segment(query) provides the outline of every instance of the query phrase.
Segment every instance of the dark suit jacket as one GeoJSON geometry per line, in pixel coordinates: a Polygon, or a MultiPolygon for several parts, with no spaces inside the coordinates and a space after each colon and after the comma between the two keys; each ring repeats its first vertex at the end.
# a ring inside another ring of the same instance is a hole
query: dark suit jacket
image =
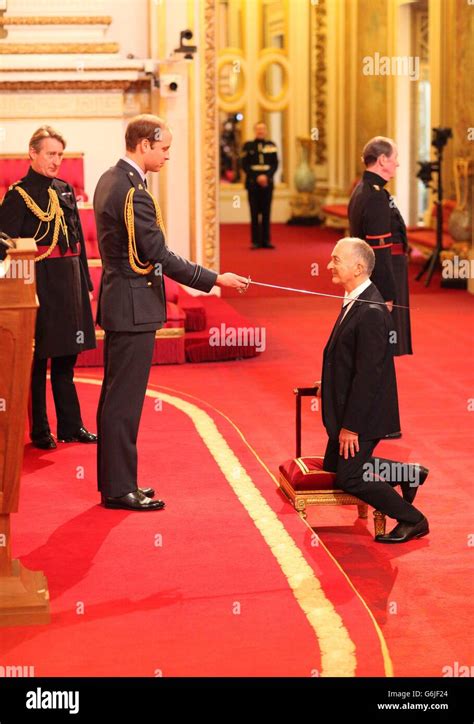
{"type": "MultiPolygon", "coordinates": [[[[337,439],[342,427],[358,434],[361,440],[379,439],[390,433],[398,432],[400,427],[396,379],[390,335],[392,328],[390,314],[385,306],[362,303],[355,301],[341,323],[337,321],[323,354],[322,395],[322,406],[323,422],[330,438],[337,439]]],[[[361,293],[359,299],[383,301],[382,296],[372,283],[368,288],[361,293]]]]}
{"type": "Polygon", "coordinates": [[[217,279],[216,273],[182,258],[170,250],[166,245],[164,237],[156,222],[155,208],[152,200],[144,188],[142,180],[135,168],[121,159],[116,165],[104,173],[99,181],[94,194],[94,207],[103,272],[99,298],[97,321],[104,329],[111,331],[140,332],[158,330],[166,320],[166,306],[163,274],[185,285],[207,292],[211,290],[217,279]],[[138,254],[141,261],[157,265],[149,275],[140,275],[133,271],[128,261],[128,236],[124,218],[125,197],[132,186],[135,187],[134,201],[135,236],[138,254]]]}

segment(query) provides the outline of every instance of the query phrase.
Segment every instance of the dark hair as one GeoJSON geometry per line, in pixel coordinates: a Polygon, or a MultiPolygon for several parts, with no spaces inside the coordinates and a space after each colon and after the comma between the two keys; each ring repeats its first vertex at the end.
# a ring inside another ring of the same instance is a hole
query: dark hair
{"type": "Polygon", "coordinates": [[[376,163],[378,159],[381,155],[385,155],[388,157],[392,156],[394,143],[391,139],[381,136],[376,136],[367,142],[362,153],[362,159],[365,165],[366,166],[370,166],[376,163]]]}
{"type": "Polygon", "coordinates": [[[150,114],[141,114],[131,119],[127,127],[125,135],[126,149],[129,151],[135,151],[136,147],[141,140],[148,139],[152,148],[155,142],[161,140],[161,135],[164,130],[170,130],[164,120],[157,116],[150,114]]]}
{"type": "Polygon", "coordinates": [[[31,138],[29,142],[29,147],[34,149],[37,152],[41,151],[42,141],[47,138],[53,138],[60,142],[63,146],[63,150],[66,146],[66,142],[63,136],[57,131],[48,125],[43,125],[35,131],[31,138]]]}

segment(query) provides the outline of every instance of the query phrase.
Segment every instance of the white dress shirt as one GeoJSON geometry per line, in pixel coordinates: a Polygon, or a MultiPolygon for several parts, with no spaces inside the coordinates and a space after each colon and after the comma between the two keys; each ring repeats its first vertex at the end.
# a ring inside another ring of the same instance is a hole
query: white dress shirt
{"type": "Polygon", "coordinates": [[[345,292],[343,305],[344,313],[340,321],[341,324],[343,320],[356,299],[362,292],[370,286],[371,282],[370,278],[368,278],[349,293],[345,292]]]}

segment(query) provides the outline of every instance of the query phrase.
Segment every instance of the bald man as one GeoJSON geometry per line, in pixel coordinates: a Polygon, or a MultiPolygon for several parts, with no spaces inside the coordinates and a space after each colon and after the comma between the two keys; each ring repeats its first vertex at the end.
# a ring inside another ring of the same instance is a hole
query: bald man
{"type": "Polygon", "coordinates": [[[357,238],[346,238],[339,241],[333,250],[328,268],[332,274],[332,280],[345,291],[345,300],[324,351],[322,380],[320,384],[323,421],[329,436],[323,468],[336,473],[337,486],[398,521],[397,525],[389,534],[376,536],[376,541],[383,543],[400,543],[429,534],[428,519],[412,504],[419,487],[427,477],[428,470],[417,464],[400,463],[373,457],[373,452],[380,439],[400,430],[397,389],[392,347],[395,338],[390,314],[382,296],[370,279],[375,263],[375,252],[365,241],[357,238]],[[400,484],[402,496],[393,488],[400,484]]]}

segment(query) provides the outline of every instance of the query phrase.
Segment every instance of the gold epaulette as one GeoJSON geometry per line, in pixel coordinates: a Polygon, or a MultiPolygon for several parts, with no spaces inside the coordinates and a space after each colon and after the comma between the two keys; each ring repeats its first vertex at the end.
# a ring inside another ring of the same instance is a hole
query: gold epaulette
{"type": "Polygon", "coordinates": [[[14,189],[17,185],[21,183],[21,179],[20,179],[9,186],[8,191],[10,191],[14,189]]]}
{"type": "MultiPolygon", "coordinates": [[[[133,197],[136,189],[132,186],[128,192],[125,200],[124,211],[124,218],[128,236],[128,256],[130,265],[133,271],[141,275],[146,275],[153,271],[153,265],[148,261],[143,263],[139,258],[136,244],[133,202],[133,197]]],[[[143,189],[150,196],[155,206],[156,223],[165,238],[165,232],[160,208],[157,201],[147,189],[143,189]]],[[[139,183],[139,189],[142,190],[143,186],[139,183]]]]}

